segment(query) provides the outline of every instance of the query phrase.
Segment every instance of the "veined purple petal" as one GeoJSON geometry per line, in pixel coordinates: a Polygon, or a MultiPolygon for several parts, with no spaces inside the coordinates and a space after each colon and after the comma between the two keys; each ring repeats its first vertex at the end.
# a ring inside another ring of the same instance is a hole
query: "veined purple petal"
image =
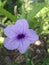
{"type": "Polygon", "coordinates": [[[16,25],[17,31],[21,33],[23,32],[24,34],[29,27],[28,22],[24,19],[20,19],[22,20],[17,20],[16,25]]]}
{"type": "Polygon", "coordinates": [[[27,35],[27,39],[31,42],[29,43],[35,43],[39,38],[37,34],[34,30],[30,29],[27,31],[26,37],[27,35]]]}
{"type": "Polygon", "coordinates": [[[30,44],[28,40],[24,39],[25,40],[22,40],[20,45],[19,45],[18,49],[21,54],[25,53],[29,48],[30,44]]]}
{"type": "Polygon", "coordinates": [[[19,41],[15,39],[6,38],[6,40],[4,42],[4,47],[8,49],[9,50],[13,50],[17,49],[19,45],[19,41]]]}
{"type": "Polygon", "coordinates": [[[17,35],[16,30],[16,26],[14,25],[11,25],[7,26],[4,30],[4,34],[9,37],[12,38],[16,36],[17,35]]]}

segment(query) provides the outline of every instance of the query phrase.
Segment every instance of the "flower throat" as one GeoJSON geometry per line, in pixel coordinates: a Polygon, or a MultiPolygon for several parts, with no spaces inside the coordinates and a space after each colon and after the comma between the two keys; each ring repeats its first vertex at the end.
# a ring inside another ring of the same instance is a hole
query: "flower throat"
{"type": "Polygon", "coordinates": [[[16,37],[19,39],[21,39],[25,37],[25,35],[24,34],[20,34],[16,37]]]}

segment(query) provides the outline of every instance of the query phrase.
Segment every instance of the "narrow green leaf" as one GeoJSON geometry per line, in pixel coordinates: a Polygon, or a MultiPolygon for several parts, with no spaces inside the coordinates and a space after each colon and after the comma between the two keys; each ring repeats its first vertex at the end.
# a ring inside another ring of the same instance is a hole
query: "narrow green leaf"
{"type": "Polygon", "coordinates": [[[2,8],[6,5],[7,1],[8,0],[4,0],[2,3],[2,0],[0,0],[0,7],[2,8]]]}
{"type": "Polygon", "coordinates": [[[0,8],[0,14],[4,15],[13,21],[16,21],[17,17],[13,15],[9,12],[2,8],[0,8]]]}

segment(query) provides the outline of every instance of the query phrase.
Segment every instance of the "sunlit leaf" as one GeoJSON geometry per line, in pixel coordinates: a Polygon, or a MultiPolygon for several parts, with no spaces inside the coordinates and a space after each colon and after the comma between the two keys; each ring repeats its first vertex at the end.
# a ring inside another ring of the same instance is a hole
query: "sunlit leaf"
{"type": "Polygon", "coordinates": [[[46,3],[39,3],[35,4],[35,5],[31,13],[29,13],[27,18],[30,20],[32,20],[32,19],[42,8],[46,6],[46,3]]]}
{"type": "Polygon", "coordinates": [[[4,38],[2,37],[0,37],[0,44],[3,44],[4,40],[4,38]]]}

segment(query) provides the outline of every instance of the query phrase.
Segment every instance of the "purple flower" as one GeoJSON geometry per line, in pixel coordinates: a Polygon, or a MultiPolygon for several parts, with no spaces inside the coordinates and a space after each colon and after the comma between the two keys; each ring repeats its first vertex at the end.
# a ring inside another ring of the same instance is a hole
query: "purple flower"
{"type": "Polygon", "coordinates": [[[24,53],[26,52],[30,45],[31,44],[32,44],[38,40],[38,36],[34,30],[30,29],[29,28],[28,22],[24,19],[20,20],[17,20],[16,24],[14,25],[10,25],[4,29],[4,33],[7,37],[5,41],[4,42],[4,47],[8,49],[9,50],[15,50],[15,49],[19,50],[19,52],[23,54],[24,53]]]}

